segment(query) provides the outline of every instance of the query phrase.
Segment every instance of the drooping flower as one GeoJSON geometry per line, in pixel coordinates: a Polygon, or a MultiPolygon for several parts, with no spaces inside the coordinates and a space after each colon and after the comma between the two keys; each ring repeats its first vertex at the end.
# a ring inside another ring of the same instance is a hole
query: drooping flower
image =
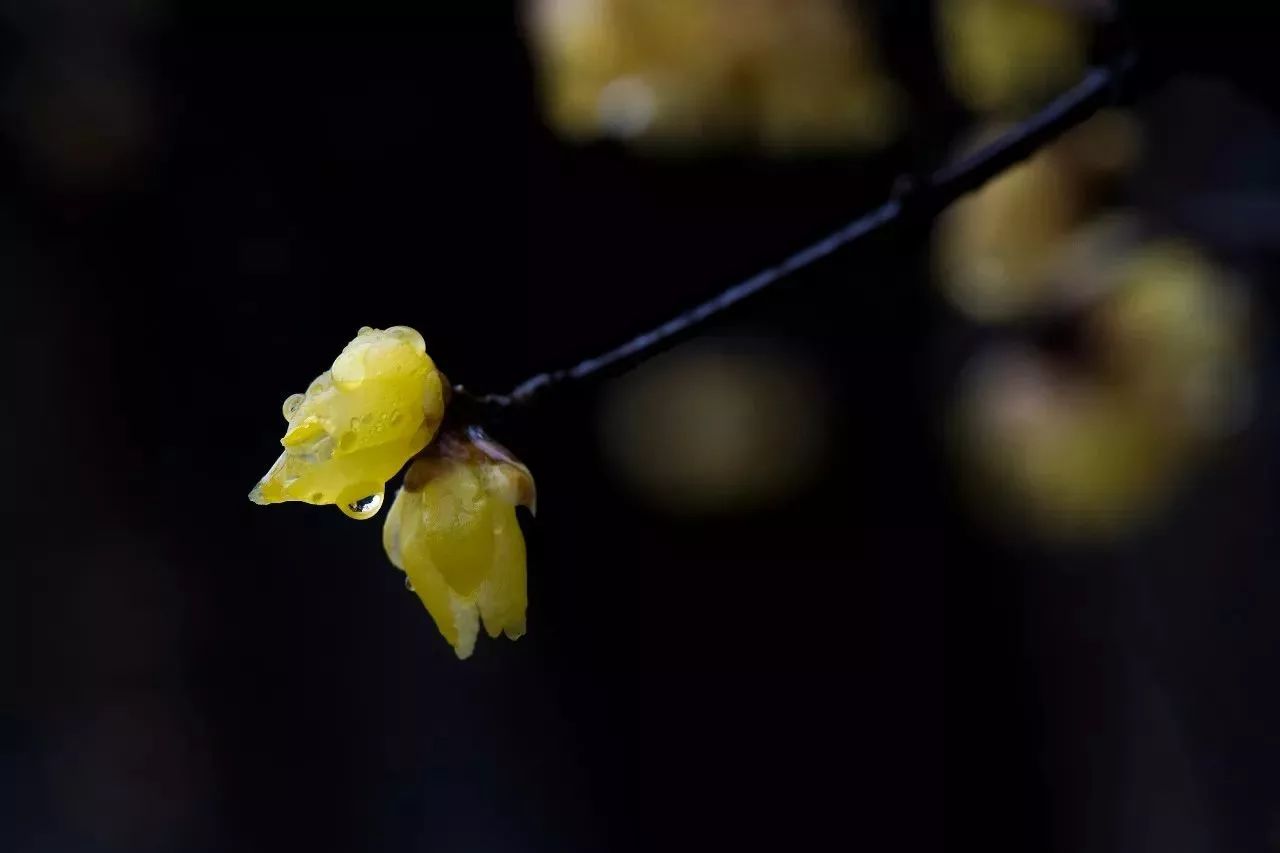
{"type": "Polygon", "coordinates": [[[535,484],[528,469],[475,426],[462,433],[444,432],[423,456],[414,461],[385,521],[383,545],[392,563],[406,573],[408,581],[460,659],[471,656],[481,623],[492,638],[504,633],[513,641],[525,633],[527,600],[525,543],[516,516],[517,505],[535,510],[535,484]]]}
{"type": "Polygon", "coordinates": [[[294,394],[284,401],[283,412],[289,426],[281,441],[284,451],[248,497],[259,504],[299,501],[318,505],[335,504],[352,518],[371,518],[381,505],[386,482],[431,441],[444,417],[447,383],[427,353],[422,336],[412,328],[401,326],[380,330],[364,326],[326,371],[313,381],[305,394],[294,394]]]}

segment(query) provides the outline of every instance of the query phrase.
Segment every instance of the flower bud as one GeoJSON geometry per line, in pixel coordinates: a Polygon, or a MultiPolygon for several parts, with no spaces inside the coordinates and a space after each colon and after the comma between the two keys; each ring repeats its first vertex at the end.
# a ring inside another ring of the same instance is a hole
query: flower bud
{"type": "Polygon", "coordinates": [[[503,633],[514,641],[524,634],[527,600],[525,543],[515,513],[517,505],[534,510],[536,503],[534,481],[528,469],[475,426],[463,433],[444,433],[425,455],[413,461],[385,522],[383,544],[392,563],[402,571],[458,657],[464,659],[472,654],[481,621],[491,638],[503,633]]]}

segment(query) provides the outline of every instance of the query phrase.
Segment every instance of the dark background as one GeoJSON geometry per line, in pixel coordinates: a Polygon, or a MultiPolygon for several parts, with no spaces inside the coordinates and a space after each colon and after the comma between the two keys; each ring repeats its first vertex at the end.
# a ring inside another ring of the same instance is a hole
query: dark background
{"type": "MultiPolygon", "coordinates": [[[[0,574],[0,849],[20,851],[594,850],[836,846],[840,848],[1179,851],[1268,849],[1280,819],[1280,694],[1276,690],[1275,393],[1267,342],[1254,428],[1224,451],[1163,520],[1119,546],[1052,551],[991,536],[953,487],[940,410],[957,361],[975,337],[928,284],[925,230],[911,228],[795,279],[779,296],[726,321],[714,335],[783,339],[815,361],[829,389],[834,442],[822,481],[783,505],[708,521],[664,516],[622,489],[600,460],[594,387],[492,428],[537,474],[540,516],[529,524],[531,630],[519,643],[481,641],[472,660],[460,664],[381,552],[378,524],[357,525],[330,509],[253,507],[244,496],[275,456],[281,400],[304,387],[361,325],[415,325],[451,380],[495,391],[608,346],[787,253],[885,197],[895,174],[937,162],[963,121],[938,79],[927,9],[883,4],[886,62],[914,94],[913,131],[876,157],[768,162],[735,151],[656,162],[605,144],[573,148],[556,141],[539,121],[527,55],[509,3],[464,9],[249,9],[61,2],[8,6],[0,22],[4,193],[0,194],[5,489],[0,574]]],[[[1200,160],[1193,184],[1276,187],[1280,158],[1264,107],[1246,153],[1200,160]]],[[[1178,106],[1160,127],[1221,152],[1224,119],[1178,106]]],[[[1231,257],[1254,276],[1267,311],[1275,248],[1264,229],[1231,257]]]]}

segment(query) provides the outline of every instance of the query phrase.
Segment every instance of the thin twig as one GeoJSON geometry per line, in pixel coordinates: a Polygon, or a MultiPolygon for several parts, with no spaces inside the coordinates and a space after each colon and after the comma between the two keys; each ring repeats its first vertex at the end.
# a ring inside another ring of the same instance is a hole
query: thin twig
{"type": "Polygon", "coordinates": [[[899,179],[892,197],[882,205],[813,244],[697,306],[603,354],[585,360],[569,368],[538,374],[524,381],[507,394],[473,395],[459,385],[456,391],[474,404],[490,407],[524,406],[546,396],[549,390],[565,385],[607,379],[626,372],[637,364],[694,336],[711,320],[796,273],[841,250],[902,221],[906,213],[929,218],[1009,168],[1017,164],[1119,98],[1121,86],[1136,64],[1131,53],[1113,65],[1092,69],[1075,86],[977,152],[941,168],[924,180],[899,179]]]}

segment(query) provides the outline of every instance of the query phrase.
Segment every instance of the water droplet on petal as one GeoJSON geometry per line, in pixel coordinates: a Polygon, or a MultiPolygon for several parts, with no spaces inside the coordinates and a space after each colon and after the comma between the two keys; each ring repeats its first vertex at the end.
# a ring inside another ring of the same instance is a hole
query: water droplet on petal
{"type": "Polygon", "coordinates": [[[419,332],[410,327],[404,326],[395,326],[387,329],[386,333],[407,343],[419,353],[424,355],[426,350],[425,341],[419,332]]]}
{"type": "Polygon", "coordinates": [[[365,348],[348,348],[341,353],[333,363],[329,375],[341,391],[351,391],[359,387],[368,377],[368,372],[364,360],[365,348]]]}
{"type": "Polygon", "coordinates": [[[282,408],[282,412],[286,421],[291,421],[305,399],[305,394],[293,394],[284,401],[282,408]]]}
{"type": "Polygon", "coordinates": [[[353,518],[363,520],[371,518],[378,513],[383,503],[385,493],[379,492],[344,505],[340,505],[344,513],[353,518]]]}
{"type": "Polygon", "coordinates": [[[406,575],[404,579],[404,583],[405,589],[413,593],[415,590],[414,586],[410,577],[406,575]]]}

